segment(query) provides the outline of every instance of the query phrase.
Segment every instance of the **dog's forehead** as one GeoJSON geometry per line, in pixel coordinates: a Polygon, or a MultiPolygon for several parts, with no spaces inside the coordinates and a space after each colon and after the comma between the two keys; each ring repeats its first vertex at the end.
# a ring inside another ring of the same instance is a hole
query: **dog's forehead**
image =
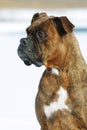
{"type": "Polygon", "coordinates": [[[37,27],[42,28],[43,28],[43,26],[51,22],[52,22],[52,20],[53,16],[49,16],[51,17],[44,17],[37,20],[32,23],[27,29],[27,31],[32,32],[34,30],[36,29],[34,28],[39,28],[37,27]]]}

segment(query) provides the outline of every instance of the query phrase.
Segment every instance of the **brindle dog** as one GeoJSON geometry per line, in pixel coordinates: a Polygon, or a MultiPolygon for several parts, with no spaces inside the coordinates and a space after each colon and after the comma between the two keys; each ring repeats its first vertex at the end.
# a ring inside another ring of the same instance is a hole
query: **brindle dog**
{"type": "Polygon", "coordinates": [[[19,57],[23,60],[26,65],[29,65],[34,64],[39,67],[45,64],[46,68],[46,69],[40,81],[39,88],[36,99],[36,112],[37,118],[41,126],[41,130],[87,130],[87,66],[84,59],[83,58],[78,45],[78,42],[73,32],[74,25],[69,21],[67,17],[63,16],[64,17],[59,17],[49,16],[48,17],[46,13],[36,13],[33,17],[31,23],[31,25],[26,29],[27,35],[27,37],[20,40],[20,44],[18,48],[18,53],[19,57]]]}

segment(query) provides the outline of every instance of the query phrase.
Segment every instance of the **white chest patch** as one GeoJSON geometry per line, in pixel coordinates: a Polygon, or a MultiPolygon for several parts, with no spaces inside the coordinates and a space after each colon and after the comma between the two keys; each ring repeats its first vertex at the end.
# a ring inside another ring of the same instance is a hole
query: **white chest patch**
{"type": "Polygon", "coordinates": [[[52,74],[59,75],[59,71],[55,68],[52,68],[52,74]]]}
{"type": "Polygon", "coordinates": [[[65,91],[61,86],[59,91],[58,92],[58,96],[59,94],[58,99],[58,100],[54,102],[51,102],[50,105],[48,105],[44,106],[44,111],[46,115],[47,119],[48,118],[52,115],[52,113],[59,110],[66,109],[69,111],[70,111],[68,107],[65,103],[67,98],[68,98],[67,91],[65,91]]]}

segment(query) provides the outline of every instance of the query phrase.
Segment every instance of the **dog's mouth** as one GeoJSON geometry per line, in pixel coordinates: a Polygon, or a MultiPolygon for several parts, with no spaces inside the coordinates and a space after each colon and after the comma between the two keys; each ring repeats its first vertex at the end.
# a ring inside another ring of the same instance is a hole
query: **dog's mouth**
{"type": "Polygon", "coordinates": [[[42,62],[38,61],[25,60],[24,59],[24,64],[28,66],[31,66],[29,65],[33,64],[38,67],[42,66],[42,62]]]}
{"type": "MultiPolygon", "coordinates": [[[[33,64],[38,67],[42,66],[42,62],[41,58],[35,59],[37,58],[31,58],[25,54],[23,50],[18,49],[18,54],[21,59],[24,63],[25,65],[29,66],[33,64]]],[[[33,56],[32,55],[32,57],[33,57],[33,56]]]]}
{"type": "Polygon", "coordinates": [[[28,66],[31,66],[29,65],[33,64],[38,67],[42,66],[42,62],[40,61],[33,60],[35,61],[28,60],[24,60],[24,64],[28,66]]]}
{"type": "Polygon", "coordinates": [[[25,65],[30,66],[32,64],[36,65],[38,67],[42,66],[42,60],[41,56],[42,58],[40,51],[40,49],[36,43],[35,46],[33,41],[32,43],[33,39],[32,41],[31,36],[29,40],[29,38],[23,38],[20,40],[20,44],[17,51],[19,56],[21,59],[25,64],[25,65]]]}
{"type": "Polygon", "coordinates": [[[24,62],[25,65],[30,66],[32,63],[30,61],[26,60],[24,62]]]}

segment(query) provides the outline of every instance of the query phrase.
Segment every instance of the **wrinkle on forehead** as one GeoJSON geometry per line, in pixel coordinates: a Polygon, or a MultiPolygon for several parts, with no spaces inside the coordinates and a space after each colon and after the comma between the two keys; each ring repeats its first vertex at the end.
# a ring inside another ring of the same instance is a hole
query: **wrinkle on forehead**
{"type": "Polygon", "coordinates": [[[39,27],[43,24],[48,23],[46,22],[50,20],[54,17],[52,16],[50,17],[43,17],[34,21],[27,29],[28,31],[32,31],[36,29],[35,28],[39,27]]]}

